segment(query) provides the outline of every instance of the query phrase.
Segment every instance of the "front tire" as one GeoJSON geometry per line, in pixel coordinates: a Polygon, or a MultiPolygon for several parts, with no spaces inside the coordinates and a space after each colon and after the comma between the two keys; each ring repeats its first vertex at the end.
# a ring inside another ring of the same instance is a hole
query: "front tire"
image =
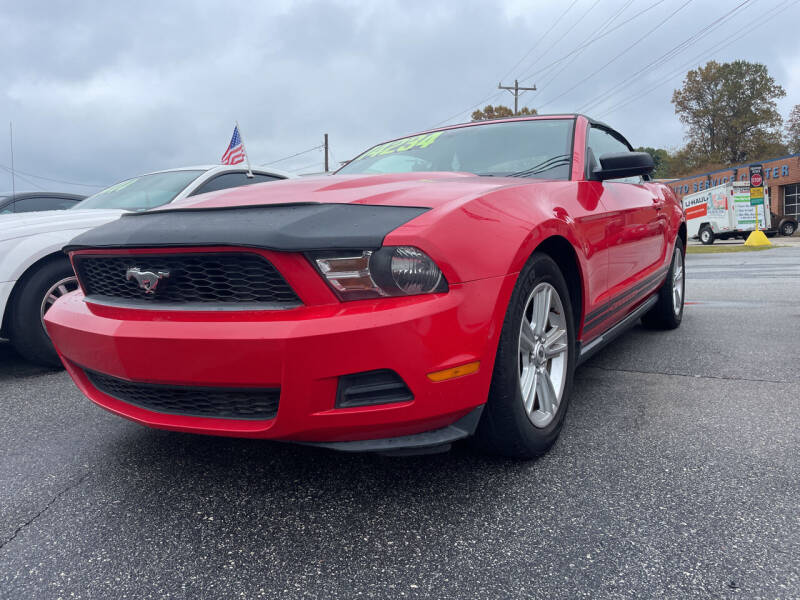
{"type": "Polygon", "coordinates": [[[680,326],[684,307],[685,285],[684,251],[682,240],[678,237],[674,248],[672,261],[666,279],[658,291],[658,299],[654,307],[642,317],[643,325],[651,329],[662,329],[666,330],[675,329],[680,326]]]}
{"type": "Polygon", "coordinates": [[[791,236],[795,233],[796,227],[795,223],[790,221],[786,221],[781,227],[781,234],[787,237],[791,236]]]}
{"type": "Polygon", "coordinates": [[[709,227],[705,227],[699,231],[699,236],[700,241],[704,245],[712,245],[715,240],[715,235],[713,231],[709,227]]]}
{"type": "Polygon", "coordinates": [[[58,297],[78,288],[77,280],[69,262],[59,258],[43,264],[34,271],[25,275],[19,283],[20,287],[15,293],[9,320],[9,332],[11,342],[17,352],[29,361],[45,366],[57,368],[63,366],[44,327],[43,318],[44,314],[58,297]]]}
{"type": "Polygon", "coordinates": [[[569,401],[575,365],[575,324],[567,285],[557,264],[547,254],[535,253],[520,274],[508,307],[498,346],[488,401],[476,434],[477,443],[490,452],[508,457],[528,459],[542,455],[553,445],[561,430],[569,401]]]}

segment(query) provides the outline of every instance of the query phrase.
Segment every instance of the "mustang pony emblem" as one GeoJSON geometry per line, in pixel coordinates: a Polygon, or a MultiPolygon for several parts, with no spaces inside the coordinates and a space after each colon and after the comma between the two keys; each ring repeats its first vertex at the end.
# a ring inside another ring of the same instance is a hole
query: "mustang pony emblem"
{"type": "Polygon", "coordinates": [[[143,271],[136,267],[127,269],[126,274],[126,280],[135,279],[140,288],[144,290],[145,294],[154,294],[161,280],[168,278],[170,275],[170,271],[159,271],[155,272],[151,271],[143,271]]]}

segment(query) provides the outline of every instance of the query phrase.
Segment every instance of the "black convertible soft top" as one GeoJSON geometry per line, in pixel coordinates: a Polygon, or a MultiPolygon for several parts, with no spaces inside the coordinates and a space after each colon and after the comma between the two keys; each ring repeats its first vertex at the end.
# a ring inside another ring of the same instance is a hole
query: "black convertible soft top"
{"type": "Polygon", "coordinates": [[[63,250],[141,247],[153,248],[189,246],[241,246],[282,251],[300,251],[346,249],[375,249],[380,247],[388,233],[423,213],[430,208],[353,204],[292,203],[288,204],[262,205],[210,208],[162,210],[126,214],[119,219],[86,232],[73,239],[63,250]]]}

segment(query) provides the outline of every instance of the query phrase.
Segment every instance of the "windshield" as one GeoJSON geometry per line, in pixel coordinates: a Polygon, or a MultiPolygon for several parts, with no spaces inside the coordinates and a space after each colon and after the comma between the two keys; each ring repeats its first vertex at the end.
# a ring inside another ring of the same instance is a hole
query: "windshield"
{"type": "Polygon", "coordinates": [[[356,158],[337,172],[344,174],[369,174],[438,171],[468,172],[484,176],[509,176],[554,179],[569,179],[572,150],[573,119],[543,119],[467,126],[404,138],[376,146],[356,158]]]}
{"type": "Polygon", "coordinates": [[[146,210],[160,206],[170,202],[191,182],[205,171],[199,170],[179,170],[152,174],[125,180],[101,191],[76,204],[72,209],[120,209],[134,211],[146,210]]]}

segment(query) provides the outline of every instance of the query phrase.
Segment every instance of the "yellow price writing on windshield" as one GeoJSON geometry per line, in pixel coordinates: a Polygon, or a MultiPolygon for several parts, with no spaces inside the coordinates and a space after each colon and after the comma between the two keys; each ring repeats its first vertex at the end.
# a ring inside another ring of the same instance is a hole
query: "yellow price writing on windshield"
{"type": "Polygon", "coordinates": [[[377,146],[373,148],[356,159],[357,160],[383,155],[407,151],[416,148],[425,148],[431,145],[443,132],[438,132],[409,137],[398,140],[377,146]]]}
{"type": "Polygon", "coordinates": [[[131,179],[122,181],[98,193],[98,195],[108,193],[121,191],[122,190],[136,182],[140,178],[133,178],[131,179]]]}

